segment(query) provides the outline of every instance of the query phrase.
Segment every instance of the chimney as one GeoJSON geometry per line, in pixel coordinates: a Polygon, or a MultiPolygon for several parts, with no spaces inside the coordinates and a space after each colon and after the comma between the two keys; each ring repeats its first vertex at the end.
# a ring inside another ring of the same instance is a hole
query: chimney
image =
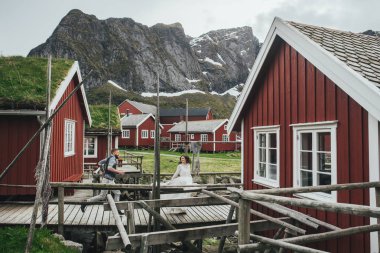
{"type": "Polygon", "coordinates": [[[127,109],[126,111],[126,115],[128,118],[129,114],[129,109],[127,109]]]}

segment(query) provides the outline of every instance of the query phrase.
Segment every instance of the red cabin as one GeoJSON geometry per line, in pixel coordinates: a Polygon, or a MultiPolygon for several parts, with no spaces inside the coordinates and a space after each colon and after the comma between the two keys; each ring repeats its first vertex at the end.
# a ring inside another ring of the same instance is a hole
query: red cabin
{"type": "Polygon", "coordinates": [[[151,114],[134,114],[130,115],[126,115],[121,119],[121,123],[122,131],[120,140],[119,145],[125,147],[134,147],[132,148],[146,147],[146,148],[154,146],[155,134],[155,117],[151,114]]]}
{"type": "MultiPolygon", "coordinates": [[[[0,92],[0,139],[2,143],[0,147],[0,171],[3,171],[45,121],[45,109],[47,59],[27,57],[1,57],[0,62],[0,82],[3,88],[0,92]]],[[[80,179],[83,172],[83,143],[84,123],[92,124],[84,89],[83,85],[67,102],[54,118],[52,126],[52,135],[50,153],[51,182],[63,181],[68,178],[76,177],[80,179]]],[[[69,94],[81,81],[81,77],[78,62],[68,60],[54,59],[52,63],[52,91],[51,110],[57,109],[69,94]]],[[[39,159],[42,137],[36,139],[20,158],[1,180],[1,184],[28,185],[35,185],[35,169],[39,159]]],[[[33,195],[36,190],[32,188],[0,187],[0,195],[33,195]]]]}
{"type": "MultiPolygon", "coordinates": [[[[240,130],[242,134],[242,175],[245,189],[256,189],[276,187],[290,187],[311,186],[374,181],[379,181],[379,131],[380,109],[380,38],[371,36],[284,21],[276,17],[273,23],[231,116],[229,130],[240,130]]],[[[317,244],[318,248],[330,252],[379,252],[377,232],[361,234],[317,244]]],[[[322,201],[377,206],[373,187],[371,190],[338,191],[326,193],[311,193],[293,196],[299,198],[307,198],[322,201]]],[[[298,210],[342,228],[364,225],[376,223],[376,219],[301,208],[298,210]]]]}
{"type": "Polygon", "coordinates": [[[170,135],[171,148],[176,148],[181,146],[188,142],[202,142],[202,151],[211,152],[232,151],[237,150],[240,146],[240,141],[236,141],[236,135],[234,132],[230,134],[227,133],[227,127],[228,119],[219,119],[217,120],[210,120],[192,121],[188,121],[187,131],[188,135],[186,139],[186,122],[182,121],[176,124],[171,128],[167,131],[170,135]]]}
{"type": "Polygon", "coordinates": [[[119,142],[119,137],[121,133],[121,127],[119,113],[117,106],[111,106],[110,124],[111,128],[110,129],[108,125],[109,119],[108,117],[109,113],[109,105],[90,105],[90,110],[92,117],[93,121],[91,127],[87,125],[86,126],[84,142],[84,162],[88,164],[96,163],[107,156],[108,152],[113,148],[118,148],[119,142]],[[109,138],[111,139],[109,144],[109,138]]]}
{"type": "Polygon", "coordinates": [[[133,114],[150,114],[155,115],[156,113],[156,106],[151,105],[138,102],[127,99],[124,101],[118,106],[119,110],[121,116],[133,114]]]}

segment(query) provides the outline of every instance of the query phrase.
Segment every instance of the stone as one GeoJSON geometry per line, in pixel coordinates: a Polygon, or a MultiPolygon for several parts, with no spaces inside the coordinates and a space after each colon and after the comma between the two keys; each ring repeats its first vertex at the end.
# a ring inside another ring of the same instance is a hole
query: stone
{"type": "Polygon", "coordinates": [[[65,240],[61,242],[65,245],[65,246],[74,250],[78,250],[76,251],[81,253],[83,250],[83,245],[79,243],[67,240],[65,240]]]}

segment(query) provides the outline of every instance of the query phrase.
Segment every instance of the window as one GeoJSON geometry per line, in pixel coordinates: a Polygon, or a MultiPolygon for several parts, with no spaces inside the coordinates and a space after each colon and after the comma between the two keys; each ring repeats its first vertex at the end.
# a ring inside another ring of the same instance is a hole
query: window
{"type": "Polygon", "coordinates": [[[175,134],[175,141],[181,141],[181,134],[175,134]]]}
{"type": "Polygon", "coordinates": [[[143,139],[147,139],[148,137],[148,130],[142,130],[141,133],[141,138],[143,139]]]}
{"type": "Polygon", "coordinates": [[[227,130],[227,124],[224,125],[224,130],[227,130]]]}
{"type": "Polygon", "coordinates": [[[229,138],[228,134],[223,134],[222,139],[223,142],[229,142],[229,138]]]}
{"type": "Polygon", "coordinates": [[[201,141],[203,142],[207,142],[208,140],[208,134],[201,134],[201,141]]]}
{"type": "Polygon", "coordinates": [[[154,139],[155,137],[155,130],[150,130],[150,135],[151,139],[154,139]]]}
{"type": "Polygon", "coordinates": [[[190,139],[193,140],[194,138],[194,134],[190,134],[190,139]]]}
{"type": "MultiPolygon", "coordinates": [[[[294,145],[294,164],[294,186],[299,187],[308,186],[329,185],[336,184],[336,121],[332,122],[323,122],[312,125],[308,124],[299,124],[293,125],[294,145]]],[[[297,194],[299,195],[318,200],[327,201],[332,201],[336,202],[336,191],[334,192],[322,192],[297,194]]]]}
{"type": "Polygon", "coordinates": [[[122,130],[122,138],[124,138],[129,139],[130,137],[130,130],[122,130]]]}
{"type": "Polygon", "coordinates": [[[95,137],[85,137],[84,140],[84,157],[88,157],[88,158],[92,157],[96,158],[97,156],[97,138],[95,137]]]}
{"type": "Polygon", "coordinates": [[[254,178],[253,180],[257,183],[273,187],[279,187],[279,176],[280,172],[279,159],[279,126],[267,126],[263,127],[255,127],[254,130],[254,178]]]}
{"type": "Polygon", "coordinates": [[[71,156],[75,154],[75,121],[69,120],[65,120],[64,137],[64,156],[71,156]]]}

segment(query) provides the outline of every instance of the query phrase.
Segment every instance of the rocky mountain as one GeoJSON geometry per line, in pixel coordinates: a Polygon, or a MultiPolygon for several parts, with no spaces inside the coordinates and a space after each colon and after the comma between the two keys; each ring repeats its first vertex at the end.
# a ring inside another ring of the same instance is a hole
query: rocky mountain
{"type": "Polygon", "coordinates": [[[256,57],[259,50],[259,40],[253,35],[251,27],[245,27],[213,31],[202,35],[197,38],[192,38],[186,35],[182,26],[178,23],[169,25],[159,24],[149,27],[136,22],[129,18],[111,18],[104,20],[99,20],[93,15],[89,15],[77,10],[71,10],[61,21],[47,41],[30,51],[29,56],[46,56],[50,54],[56,57],[72,58],[79,61],[83,77],[92,69],[89,85],[90,87],[99,86],[107,80],[113,80],[125,89],[139,92],[144,91],[154,91],[159,73],[161,91],[169,92],[178,91],[194,88],[210,91],[222,92],[240,83],[244,83],[256,57]]]}

